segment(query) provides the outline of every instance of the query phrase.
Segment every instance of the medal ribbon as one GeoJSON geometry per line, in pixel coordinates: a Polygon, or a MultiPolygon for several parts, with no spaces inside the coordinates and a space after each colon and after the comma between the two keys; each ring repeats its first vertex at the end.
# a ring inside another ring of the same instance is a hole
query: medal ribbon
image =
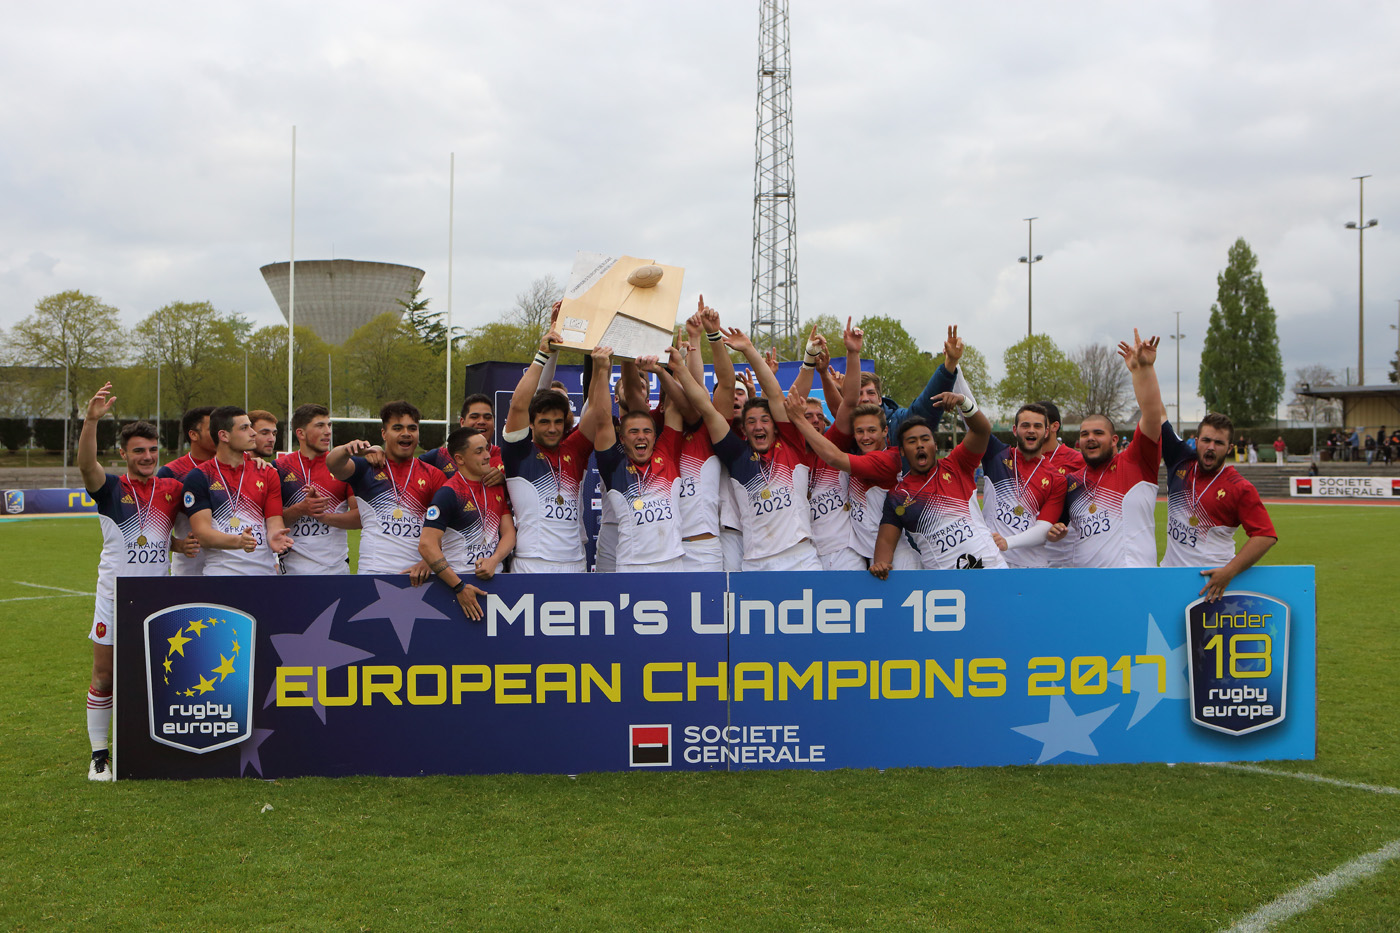
{"type": "Polygon", "coordinates": [[[122,481],[130,489],[135,503],[138,520],[138,535],[143,541],[147,517],[153,505],[154,495],[154,481],[151,482],[151,493],[144,512],[141,507],[141,499],[135,483],[128,477],[122,477],[122,481]]]}
{"type": "Polygon", "coordinates": [[[390,462],[386,464],[388,468],[387,472],[394,490],[396,504],[401,512],[404,504],[403,494],[410,486],[414,470],[418,461],[416,458],[410,458],[410,465],[408,470],[408,474],[402,488],[399,487],[394,477],[394,464],[390,462]]]}
{"type": "Polygon", "coordinates": [[[1197,464],[1193,463],[1188,490],[1188,500],[1192,517],[1194,517],[1201,499],[1210,488],[1226,471],[1233,468],[1228,466],[1217,470],[1216,474],[1199,494],[1195,494],[1196,479],[1198,475],[1197,464]]]}
{"type": "MultiPolygon", "coordinates": [[[[230,495],[232,516],[230,523],[231,528],[237,529],[238,525],[233,523],[239,521],[237,510],[242,498],[242,485],[248,469],[244,466],[240,466],[241,471],[237,491],[230,495]]],[[[215,459],[216,471],[227,492],[230,492],[230,485],[223,473],[220,463],[215,459]]]]}
{"type": "Polygon", "coordinates": [[[562,480],[563,475],[562,460],[562,454],[560,454],[560,460],[559,469],[556,471],[554,464],[547,453],[541,451],[541,455],[550,471],[556,487],[556,503],[564,503],[562,480]]]}
{"type": "Polygon", "coordinates": [[[307,489],[319,496],[321,492],[314,482],[311,477],[310,468],[300,450],[298,449],[297,453],[298,459],[302,466],[303,479],[307,489]]]}
{"type": "Polygon", "coordinates": [[[1019,448],[1013,448],[1013,477],[1017,494],[1018,504],[1025,504],[1029,510],[1031,504],[1026,502],[1026,492],[1045,458],[1041,457],[1036,459],[1036,465],[1023,484],[1020,479],[1019,468],[1019,448]]]}

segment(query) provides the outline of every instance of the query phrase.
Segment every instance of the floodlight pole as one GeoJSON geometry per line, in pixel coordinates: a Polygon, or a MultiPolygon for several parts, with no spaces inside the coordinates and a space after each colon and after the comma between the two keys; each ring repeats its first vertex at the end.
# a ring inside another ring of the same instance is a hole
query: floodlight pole
{"type": "Polygon", "coordinates": [[[1033,397],[1033,346],[1029,341],[1033,336],[1033,319],[1032,315],[1033,305],[1033,265],[1045,257],[1033,254],[1033,222],[1037,217],[1023,218],[1028,224],[1028,251],[1026,256],[1020,257],[1019,262],[1026,263],[1028,274],[1027,311],[1028,362],[1027,373],[1027,399],[1033,397]]]}
{"type": "Polygon", "coordinates": [[[1180,355],[1181,341],[1185,335],[1180,332],[1180,319],[1181,311],[1176,311],[1176,325],[1171,338],[1176,342],[1176,426],[1179,433],[1181,429],[1181,421],[1180,400],[1181,396],[1180,387],[1180,355]]]}
{"type": "Polygon", "coordinates": [[[287,345],[287,373],[288,377],[287,398],[287,426],[286,441],[288,451],[294,449],[294,440],[291,427],[291,417],[293,410],[294,387],[293,380],[295,301],[295,191],[296,169],[296,129],[295,124],[292,128],[291,193],[291,207],[289,263],[289,284],[287,345]]]}
{"type": "Polygon", "coordinates": [[[1364,180],[1371,175],[1364,175],[1353,178],[1359,182],[1359,210],[1357,222],[1346,222],[1346,229],[1356,229],[1359,236],[1358,245],[1358,385],[1365,385],[1364,372],[1364,231],[1379,224],[1377,219],[1366,221],[1364,217],[1364,180]]]}

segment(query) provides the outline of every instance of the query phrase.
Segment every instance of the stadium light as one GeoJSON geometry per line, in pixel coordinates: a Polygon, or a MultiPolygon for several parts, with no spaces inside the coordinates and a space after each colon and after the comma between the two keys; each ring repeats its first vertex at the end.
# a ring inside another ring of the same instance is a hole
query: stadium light
{"type": "Polygon", "coordinates": [[[1180,396],[1180,356],[1181,342],[1185,335],[1180,332],[1180,316],[1182,312],[1176,311],[1176,325],[1170,337],[1176,344],[1176,426],[1180,431],[1181,425],[1180,396]]]}
{"type": "Polygon", "coordinates": [[[1353,178],[1359,182],[1359,199],[1358,222],[1346,222],[1345,228],[1358,231],[1358,385],[1365,385],[1364,372],[1364,230],[1377,226],[1379,221],[1373,218],[1368,221],[1364,220],[1364,180],[1371,175],[1364,175],[1353,178]]]}

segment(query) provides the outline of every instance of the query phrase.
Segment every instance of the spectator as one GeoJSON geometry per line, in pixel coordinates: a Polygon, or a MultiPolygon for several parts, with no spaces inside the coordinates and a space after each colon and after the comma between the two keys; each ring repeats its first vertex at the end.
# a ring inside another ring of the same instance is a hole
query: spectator
{"type": "Polygon", "coordinates": [[[1357,462],[1360,460],[1362,443],[1359,428],[1354,427],[1348,441],[1349,451],[1349,455],[1351,462],[1357,462]]]}
{"type": "Polygon", "coordinates": [[[1276,464],[1281,468],[1286,466],[1287,452],[1286,442],[1280,434],[1273,444],[1274,449],[1276,453],[1276,464]]]}
{"type": "Polygon", "coordinates": [[[1365,439],[1365,452],[1366,462],[1368,466],[1373,464],[1376,451],[1376,440],[1374,435],[1368,434],[1365,439]]]}

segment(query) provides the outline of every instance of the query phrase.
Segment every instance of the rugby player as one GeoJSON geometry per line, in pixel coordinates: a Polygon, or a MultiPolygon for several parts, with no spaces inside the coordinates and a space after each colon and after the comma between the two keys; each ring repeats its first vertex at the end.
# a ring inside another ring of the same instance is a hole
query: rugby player
{"type": "Polygon", "coordinates": [[[1140,414],[1135,433],[1126,448],[1119,452],[1119,439],[1111,419],[1104,415],[1089,415],[1082,420],[1078,447],[1085,462],[1081,483],[1071,480],[1066,495],[1069,518],[1067,532],[1072,548],[1071,567],[1152,567],[1157,565],[1155,530],[1158,467],[1161,456],[1161,431],[1166,413],[1154,367],[1159,341],[1157,336],[1143,342],[1135,328],[1133,345],[1119,343],[1119,351],[1130,371],[1140,414]]]}
{"type": "Polygon", "coordinates": [[[256,444],[254,450],[256,456],[264,459],[274,457],[276,453],[277,433],[278,422],[276,416],[265,410],[252,410],[247,413],[253,425],[256,438],[256,444]]]}
{"type": "Polygon", "coordinates": [[[109,735],[112,706],[113,631],[115,607],[115,579],[120,576],[158,576],[166,574],[171,530],[181,502],[182,484],[172,477],[157,477],[159,443],[155,426],[143,421],[125,425],[118,431],[117,448],[127,467],[124,476],[106,474],[98,459],[97,424],[112,408],[111,383],[107,383],[90,399],[77,446],[77,461],[86,491],[96,502],[103,542],[99,563],[93,621],[88,638],[93,642],[92,672],[86,700],[86,724],[92,752],[87,777],[94,781],[113,781],[109,751],[109,735]]]}
{"type": "MultiPolygon", "coordinates": [[[[181,424],[182,437],[189,443],[189,452],[162,466],[156,474],[160,477],[183,481],[187,474],[200,464],[214,458],[216,444],[209,432],[209,416],[214,411],[214,406],[203,406],[188,410],[182,415],[181,424]]],[[[170,573],[179,576],[202,576],[206,556],[200,549],[198,540],[191,531],[188,518],[182,510],[177,514],[172,532],[170,573]]]]}
{"type": "MultiPolygon", "coordinates": [[[[679,501],[682,415],[675,404],[666,404],[664,426],[659,436],[650,410],[627,410],[620,419],[620,439],[609,410],[590,404],[580,421],[580,431],[591,435],[598,469],[613,515],[617,516],[616,572],[659,572],[684,570],[679,501]]],[[[593,385],[589,398],[606,398],[611,365],[611,347],[593,349],[593,385]]],[[[681,391],[670,375],[659,366],[655,356],[636,360],[639,370],[657,375],[669,396],[681,391]]],[[[671,365],[685,369],[678,350],[669,347],[671,365]]]]}
{"type": "Polygon", "coordinates": [[[675,371],[691,403],[702,416],[718,457],[729,469],[729,484],[738,499],[743,536],[742,570],[822,570],[812,539],[810,513],[806,502],[811,456],[797,428],[790,422],[777,378],[747,336],[737,329],[725,331],[724,345],[744,354],[766,397],[750,399],[744,404],[742,417],[743,439],[732,428],[728,419],[715,408],[709,394],[684,366],[675,371]],[[777,399],[777,406],[770,406],[769,399],[777,399]]]}
{"type": "Polygon", "coordinates": [[[361,574],[409,574],[412,585],[420,585],[431,573],[417,550],[424,518],[433,496],[446,480],[442,471],[416,458],[421,416],[416,406],[402,400],[386,403],[380,411],[382,448],[359,439],[331,449],[326,457],[326,468],[335,479],[347,482],[355,495],[360,515],[361,533],[357,572],[361,574]],[[374,449],[382,453],[386,462],[376,468],[361,454],[374,449]]]}
{"type": "Polygon", "coordinates": [[[1227,415],[1209,412],[1198,426],[1195,452],[1178,436],[1170,422],[1163,425],[1162,442],[1163,458],[1168,467],[1168,539],[1162,567],[1198,566],[1208,581],[1199,593],[1212,602],[1219,599],[1233,578],[1256,563],[1277,542],[1277,534],[1255,486],[1224,461],[1233,441],[1233,423],[1227,415]],[[1233,534],[1243,524],[1248,540],[1236,554],[1233,534]]]}
{"type": "Polygon", "coordinates": [[[280,477],[284,519],[294,546],[283,558],[283,571],[287,574],[349,574],[348,530],[360,527],[358,507],[351,487],[331,475],[325,463],[332,439],[331,419],[327,407],[310,403],[299,406],[293,413],[291,425],[297,449],[277,458],[276,464],[280,477]]]}
{"type": "MultiPolygon", "coordinates": [[[[492,444],[494,429],[494,409],[489,397],[480,393],[473,393],[464,400],[459,418],[459,427],[471,427],[483,432],[491,455],[491,466],[484,477],[487,485],[503,485],[505,476],[501,471],[500,449],[492,444]]],[[[426,452],[418,458],[424,462],[436,467],[449,477],[457,467],[445,441],[442,446],[426,452]]]]}
{"type": "Polygon", "coordinates": [[[468,575],[485,580],[491,579],[514,547],[515,530],[504,488],[488,487],[483,481],[484,474],[492,468],[489,437],[477,428],[460,426],[449,435],[447,446],[451,450],[456,468],[436,493],[426,513],[422,534],[418,544],[419,552],[433,574],[452,590],[459,605],[468,618],[478,620],[482,617],[477,597],[485,592],[465,580],[468,575]]]}
{"type": "Polygon", "coordinates": [[[208,553],[203,575],[258,575],[278,573],[277,555],[291,547],[282,516],[281,488],[277,476],[258,468],[244,456],[255,448],[256,438],[248,414],[236,405],[216,408],[209,417],[209,429],[217,444],[215,456],[190,471],[184,479],[182,505],[202,549],[208,553]]]}
{"type": "Polygon", "coordinates": [[[924,569],[951,569],[965,567],[1006,568],[1005,560],[984,523],[974,516],[975,475],[991,434],[991,423],[972,397],[949,392],[933,396],[931,403],[940,408],[957,411],[964,421],[968,432],[946,457],[939,458],[932,424],[919,415],[907,416],[898,431],[899,447],[866,456],[892,458],[902,455],[911,468],[886,497],[870,573],[885,580],[893,566],[895,548],[901,534],[906,531],[914,538],[924,569]]]}
{"type": "Polygon", "coordinates": [[[585,433],[576,431],[565,436],[572,414],[568,397],[551,389],[540,390],[540,377],[549,359],[551,343],[562,343],[562,337],[553,329],[542,337],[536,357],[524,372],[513,393],[502,436],[501,452],[509,495],[516,520],[517,542],[511,568],[515,573],[580,572],[587,570],[580,512],[581,483],[593,447],[585,433]]]}

